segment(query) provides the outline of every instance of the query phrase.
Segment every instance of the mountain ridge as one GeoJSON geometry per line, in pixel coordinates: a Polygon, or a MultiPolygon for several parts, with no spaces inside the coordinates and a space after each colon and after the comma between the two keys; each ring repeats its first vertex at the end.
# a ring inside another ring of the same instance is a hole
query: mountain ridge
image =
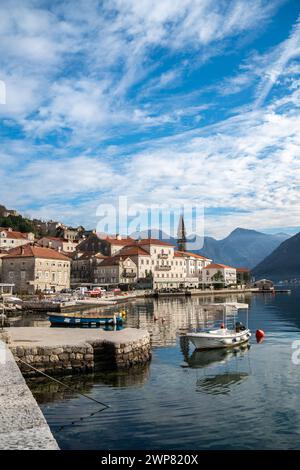
{"type": "Polygon", "coordinates": [[[265,258],[252,270],[252,274],[256,277],[268,277],[275,281],[281,279],[290,279],[300,277],[300,232],[284,241],[270,254],[265,258]]]}
{"type": "MultiPolygon", "coordinates": [[[[288,234],[281,233],[275,234],[268,234],[251,229],[246,229],[238,227],[223,239],[219,240],[209,236],[200,237],[196,236],[196,243],[187,241],[187,250],[200,254],[214,260],[214,262],[227,264],[236,267],[244,267],[252,269],[274,250],[279,246],[281,242],[289,238],[288,234]]],[[[153,238],[157,238],[176,245],[176,239],[157,229],[152,229],[134,233],[131,235],[135,238],[141,237],[141,238],[149,236],[149,232],[153,238]]]]}

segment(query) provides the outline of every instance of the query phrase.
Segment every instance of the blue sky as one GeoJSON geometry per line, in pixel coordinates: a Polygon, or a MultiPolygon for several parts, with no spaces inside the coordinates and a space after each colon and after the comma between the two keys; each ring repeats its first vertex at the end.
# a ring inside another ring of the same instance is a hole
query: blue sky
{"type": "Polygon", "coordinates": [[[127,196],[130,206],[138,205],[141,211],[161,203],[174,207],[192,203],[204,209],[205,232],[218,238],[225,236],[237,226],[268,231],[298,231],[300,224],[300,113],[300,1],[226,0],[137,0],[82,1],[4,0],[0,4],[0,78],[6,89],[6,104],[0,104],[0,202],[33,217],[50,218],[74,225],[97,226],[100,204],[116,204],[118,196],[127,196]]]}

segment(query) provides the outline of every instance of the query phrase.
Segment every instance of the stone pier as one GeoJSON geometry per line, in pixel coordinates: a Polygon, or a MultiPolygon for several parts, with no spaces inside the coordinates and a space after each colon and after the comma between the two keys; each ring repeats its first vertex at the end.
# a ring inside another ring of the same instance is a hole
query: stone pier
{"type": "Polygon", "coordinates": [[[24,376],[31,376],[39,374],[26,365],[22,361],[33,366],[40,371],[54,375],[90,372],[96,369],[114,368],[128,368],[135,365],[145,363],[151,359],[150,334],[146,331],[132,328],[116,331],[106,331],[98,329],[21,327],[19,328],[9,328],[7,332],[8,336],[7,341],[10,349],[17,361],[24,376]]]}
{"type": "Polygon", "coordinates": [[[24,450],[28,449],[35,450],[59,450],[58,446],[42,413],[27,385],[22,375],[10,350],[8,349],[6,344],[0,341],[0,450],[24,450]]]}

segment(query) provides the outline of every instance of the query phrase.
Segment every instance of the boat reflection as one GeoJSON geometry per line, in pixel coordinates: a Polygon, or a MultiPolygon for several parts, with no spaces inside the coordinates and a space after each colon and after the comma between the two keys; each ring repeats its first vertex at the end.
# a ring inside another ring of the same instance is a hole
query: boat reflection
{"type": "Polygon", "coordinates": [[[220,363],[226,363],[231,359],[242,355],[250,349],[250,344],[246,343],[232,348],[224,348],[208,350],[193,350],[193,352],[190,356],[189,351],[189,341],[187,337],[183,336],[180,339],[180,344],[181,350],[183,354],[185,362],[184,366],[194,368],[201,368],[220,363]]]}
{"type": "Polygon", "coordinates": [[[245,372],[226,372],[222,374],[218,374],[211,376],[203,377],[197,380],[196,385],[196,391],[202,393],[214,395],[225,395],[229,394],[233,386],[237,385],[249,377],[249,374],[245,372]]]}
{"type": "Polygon", "coordinates": [[[212,350],[200,351],[194,350],[192,354],[189,354],[189,340],[185,337],[181,337],[180,342],[181,350],[184,357],[184,363],[182,367],[201,370],[201,375],[196,382],[196,391],[200,393],[216,395],[224,395],[229,394],[232,388],[248,378],[251,372],[249,362],[248,371],[239,371],[240,364],[245,364],[239,360],[250,350],[250,344],[240,345],[234,348],[225,348],[212,350]]]}

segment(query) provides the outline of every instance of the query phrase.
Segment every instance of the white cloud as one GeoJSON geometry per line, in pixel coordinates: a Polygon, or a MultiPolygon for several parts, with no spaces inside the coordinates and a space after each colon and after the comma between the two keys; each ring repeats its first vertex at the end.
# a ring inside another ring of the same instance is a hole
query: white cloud
{"type": "Polygon", "coordinates": [[[1,112],[11,125],[18,123],[26,134],[24,141],[3,144],[1,149],[0,200],[19,209],[33,207],[31,214],[52,218],[65,217],[69,221],[96,225],[96,208],[99,202],[109,202],[119,195],[128,195],[132,202],[142,202],[145,206],[162,201],[177,204],[191,200],[219,212],[219,216],[207,217],[207,230],[216,235],[240,225],[257,228],[299,225],[297,218],[300,209],[299,196],[299,139],[300,118],[296,109],[300,104],[296,57],[299,53],[299,24],[295,27],[286,41],[264,54],[253,53],[234,75],[226,80],[218,90],[225,95],[243,90],[259,80],[255,102],[236,112],[235,116],[213,124],[182,132],[170,137],[161,137],[154,132],[138,145],[133,134],[139,130],[161,128],[191,116],[201,122],[203,112],[215,104],[202,102],[198,95],[169,97],[169,101],[144,100],[152,93],[176,85],[182,78],[182,68],[165,69],[153,78],[165,58],[191,50],[198,63],[221,51],[229,39],[256,29],[268,21],[279,2],[237,0],[232,2],[207,0],[167,0],[159,2],[149,0],[77,1],[54,2],[49,9],[41,9],[42,1],[10,1],[11,9],[0,4],[0,48],[3,78],[7,86],[7,105],[1,112]],[[103,139],[113,136],[116,140],[120,135],[130,134],[134,143],[121,146],[110,142],[107,150],[94,151],[103,139]],[[261,109],[273,86],[278,84],[285,79],[283,93],[261,109]],[[162,58],[154,60],[152,52],[160,47],[162,58]],[[46,140],[44,146],[35,142],[36,138],[46,140]],[[141,84],[140,93],[134,89],[141,84]],[[74,149],[76,144],[85,150],[74,149]]]}
{"type": "MultiPolygon", "coordinates": [[[[17,191],[14,201],[22,205],[21,198],[29,198],[32,203],[38,204],[42,201],[48,201],[56,207],[58,199],[63,200],[64,211],[72,213],[78,224],[83,214],[94,226],[96,222],[95,210],[100,202],[115,202],[116,196],[127,195],[130,202],[140,202],[146,208],[155,203],[166,202],[176,205],[191,201],[220,212],[218,216],[208,217],[206,223],[208,232],[218,235],[239,225],[257,228],[270,228],[285,225],[299,225],[300,201],[299,197],[300,163],[299,157],[300,139],[299,133],[300,123],[299,114],[278,113],[274,103],[263,112],[253,111],[227,120],[214,128],[214,132],[205,136],[205,129],[177,138],[161,139],[144,151],[127,157],[109,161],[105,158],[83,156],[51,161],[47,159],[30,162],[11,179],[17,191]],[[78,197],[75,210],[73,197],[78,197]]],[[[1,190],[0,196],[4,200],[10,200],[9,191],[1,190]]]]}
{"type": "MultiPolygon", "coordinates": [[[[198,61],[201,55],[207,59],[208,45],[215,45],[217,51],[222,40],[245,32],[269,19],[279,2],[252,1],[250,8],[247,0],[236,0],[228,5],[228,2],[208,0],[166,0],[159,2],[151,0],[129,1],[118,0],[99,2],[95,0],[76,2],[76,9],[72,1],[50,3],[48,9],[42,1],[9,0],[0,4],[0,61],[8,89],[8,105],[2,116],[6,114],[16,119],[30,133],[48,132],[68,128],[75,132],[83,132],[82,128],[93,124],[100,132],[110,124],[156,125],[173,120],[167,115],[162,119],[154,119],[151,109],[137,109],[137,105],[128,101],[127,92],[134,84],[147,79],[148,75],[157,65],[150,55],[153,48],[160,47],[176,51],[191,47],[198,51],[198,61]],[[139,124],[135,117],[138,112],[139,124]]],[[[176,72],[168,71],[161,74],[159,85],[171,84],[176,78],[176,72]]]]}

